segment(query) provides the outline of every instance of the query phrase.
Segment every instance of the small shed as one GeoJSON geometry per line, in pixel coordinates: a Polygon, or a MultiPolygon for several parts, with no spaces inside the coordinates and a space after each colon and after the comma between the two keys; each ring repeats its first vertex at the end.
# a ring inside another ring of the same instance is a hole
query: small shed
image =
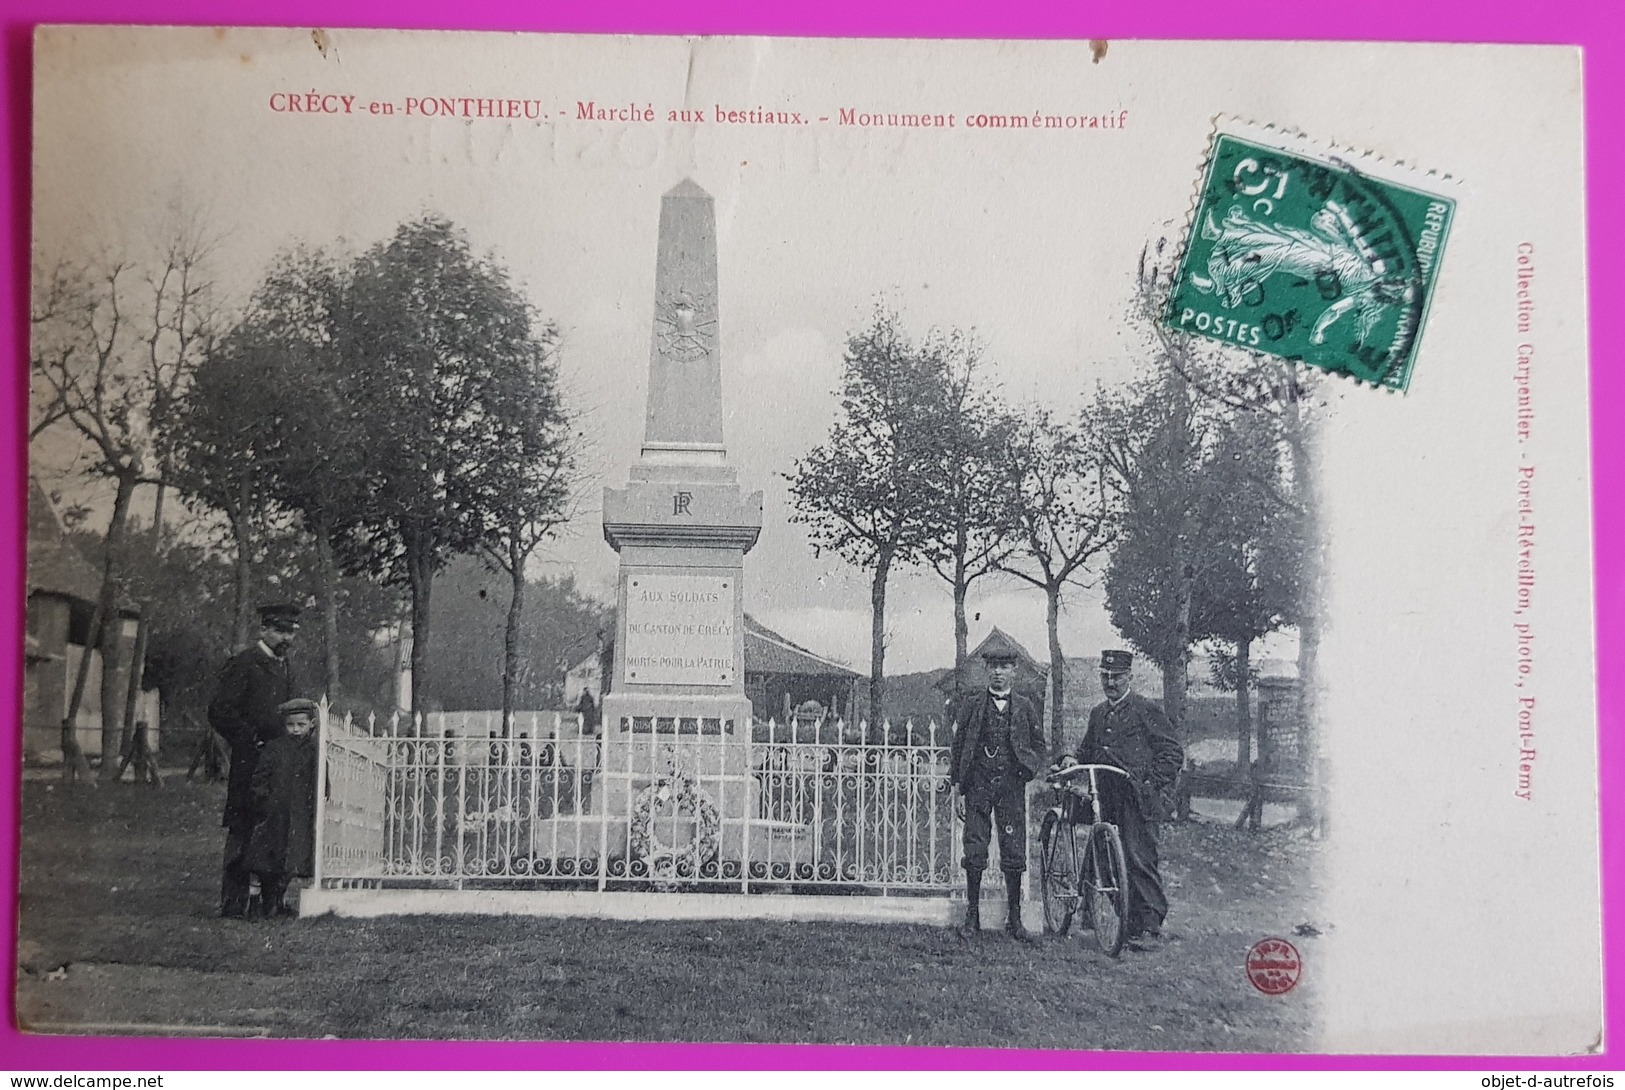
{"type": "Polygon", "coordinates": [[[1049,668],[1040,664],[1022,644],[995,625],[968,655],[963,677],[957,686],[955,672],[949,669],[937,683],[936,688],[944,694],[945,703],[950,702],[956,691],[969,695],[981,692],[989,684],[990,676],[981,655],[991,644],[1008,645],[1017,653],[1016,670],[1012,685],[1013,689],[1033,701],[1040,711],[1044,708],[1047,697],[1049,668]]]}
{"type": "MultiPolygon", "coordinates": [[[[23,753],[26,762],[52,763],[62,759],[62,728],[82,658],[90,654],[89,673],[75,720],[76,739],[87,757],[101,753],[101,653],[87,646],[94,638],[91,628],[102,578],[66,534],[47,493],[36,478],[29,477],[23,753]]],[[[120,606],[117,619],[120,648],[117,688],[122,693],[128,686],[129,660],[139,613],[132,607],[120,606]]],[[[159,744],[158,693],[150,690],[139,694],[136,717],[149,725],[148,744],[156,751],[159,744]]]]}
{"type": "Polygon", "coordinates": [[[773,718],[783,722],[797,717],[798,711],[816,705],[827,715],[851,720],[855,696],[855,686],[861,675],[850,668],[793,642],[746,614],[744,620],[745,691],[757,719],[773,718]]]}

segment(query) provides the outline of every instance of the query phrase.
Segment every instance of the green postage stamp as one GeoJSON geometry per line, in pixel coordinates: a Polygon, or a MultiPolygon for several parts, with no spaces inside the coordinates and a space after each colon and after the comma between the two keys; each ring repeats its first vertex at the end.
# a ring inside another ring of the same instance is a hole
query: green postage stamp
{"type": "Polygon", "coordinates": [[[1176,275],[1165,319],[1173,328],[1306,364],[1399,391],[1407,389],[1455,210],[1455,199],[1406,184],[1412,179],[1450,189],[1450,180],[1322,151],[1292,135],[1264,129],[1221,129],[1215,135],[1184,254],[1176,275]]]}

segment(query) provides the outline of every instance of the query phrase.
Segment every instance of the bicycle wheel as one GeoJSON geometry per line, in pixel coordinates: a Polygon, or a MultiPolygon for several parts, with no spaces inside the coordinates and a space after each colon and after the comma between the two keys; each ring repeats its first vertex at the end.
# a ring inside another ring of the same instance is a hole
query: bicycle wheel
{"type": "Polygon", "coordinates": [[[1052,811],[1045,816],[1040,835],[1041,861],[1040,879],[1045,929],[1047,933],[1063,936],[1067,934],[1079,902],[1077,855],[1072,826],[1052,811]]]}
{"type": "Polygon", "coordinates": [[[1085,908],[1093,925],[1096,943],[1102,951],[1112,958],[1119,955],[1128,937],[1128,898],[1126,861],[1118,829],[1113,825],[1103,822],[1092,826],[1087,843],[1083,885],[1085,908]]]}

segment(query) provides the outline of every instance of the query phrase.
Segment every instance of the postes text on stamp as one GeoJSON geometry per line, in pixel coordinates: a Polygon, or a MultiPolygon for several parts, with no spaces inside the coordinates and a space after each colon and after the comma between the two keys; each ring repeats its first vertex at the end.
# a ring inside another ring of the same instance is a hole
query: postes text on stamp
{"type": "Polygon", "coordinates": [[[1163,319],[1173,328],[1313,366],[1399,391],[1407,388],[1455,209],[1455,200],[1401,183],[1395,173],[1314,150],[1301,141],[1271,132],[1242,135],[1221,130],[1215,136],[1187,242],[1163,319]]]}

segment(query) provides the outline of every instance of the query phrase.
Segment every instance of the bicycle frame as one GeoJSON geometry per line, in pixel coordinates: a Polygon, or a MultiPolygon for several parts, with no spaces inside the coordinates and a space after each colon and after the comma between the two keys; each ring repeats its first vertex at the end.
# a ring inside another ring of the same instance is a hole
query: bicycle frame
{"type": "Polygon", "coordinates": [[[1133,785],[1126,771],[1115,765],[1075,764],[1048,774],[1046,781],[1061,797],[1047,810],[1041,835],[1042,853],[1041,881],[1047,932],[1065,935],[1070,928],[1073,916],[1081,909],[1092,919],[1096,942],[1109,957],[1116,957],[1126,941],[1127,873],[1118,826],[1104,818],[1100,788],[1102,776],[1114,773],[1133,785]]]}

